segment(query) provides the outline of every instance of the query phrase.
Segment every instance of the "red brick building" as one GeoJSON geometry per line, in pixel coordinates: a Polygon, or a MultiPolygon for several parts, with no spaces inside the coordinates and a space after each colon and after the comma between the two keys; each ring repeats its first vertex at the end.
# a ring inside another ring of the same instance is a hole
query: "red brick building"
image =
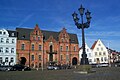
{"type": "Polygon", "coordinates": [[[64,28],[59,32],[57,32],[41,30],[40,29],[37,24],[34,29],[22,28],[16,28],[17,34],[18,32],[17,45],[17,52],[19,61],[21,59],[22,59],[26,60],[26,64],[24,65],[30,65],[30,67],[41,67],[41,66],[43,63],[45,67],[46,66],[48,62],[56,62],[58,64],[67,64],[76,65],[80,62],[77,60],[79,60],[78,56],[79,50],[78,52],[79,47],[77,35],[75,34],[67,33],[66,29],[64,28]]]}

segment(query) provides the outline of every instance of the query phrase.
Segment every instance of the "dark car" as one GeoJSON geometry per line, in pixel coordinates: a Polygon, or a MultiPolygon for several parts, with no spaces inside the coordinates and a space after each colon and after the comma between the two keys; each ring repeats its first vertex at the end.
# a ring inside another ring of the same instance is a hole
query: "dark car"
{"type": "Polygon", "coordinates": [[[3,65],[5,66],[0,66],[0,71],[11,71],[9,70],[13,67],[11,66],[9,66],[3,65]]]}
{"type": "Polygon", "coordinates": [[[24,71],[30,71],[32,69],[29,67],[25,66],[24,69],[24,71]]]}
{"type": "Polygon", "coordinates": [[[22,71],[24,68],[24,66],[19,64],[14,65],[11,69],[11,71],[22,71]]]}
{"type": "Polygon", "coordinates": [[[115,63],[115,67],[120,67],[120,61],[116,61],[115,63]]]}
{"type": "Polygon", "coordinates": [[[32,68],[19,64],[14,65],[10,70],[13,71],[30,71],[31,69],[32,68]]]}

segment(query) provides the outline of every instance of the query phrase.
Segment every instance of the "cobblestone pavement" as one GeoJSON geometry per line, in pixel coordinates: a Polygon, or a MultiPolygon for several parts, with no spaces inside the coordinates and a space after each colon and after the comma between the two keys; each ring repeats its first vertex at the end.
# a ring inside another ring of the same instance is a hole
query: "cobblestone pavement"
{"type": "Polygon", "coordinates": [[[4,72],[0,71],[0,80],[120,80],[120,67],[106,67],[104,68],[95,68],[93,69],[97,71],[96,72],[87,74],[74,73],[75,69],[63,70],[46,70],[42,71],[40,70],[36,71],[38,70],[26,71],[14,71],[4,72]]]}

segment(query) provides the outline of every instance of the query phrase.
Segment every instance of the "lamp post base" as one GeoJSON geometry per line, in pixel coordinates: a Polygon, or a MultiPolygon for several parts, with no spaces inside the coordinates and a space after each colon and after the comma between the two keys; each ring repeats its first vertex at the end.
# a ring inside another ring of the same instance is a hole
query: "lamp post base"
{"type": "Polygon", "coordinates": [[[81,60],[80,65],[88,65],[89,63],[88,58],[83,59],[82,57],[81,60]]]}

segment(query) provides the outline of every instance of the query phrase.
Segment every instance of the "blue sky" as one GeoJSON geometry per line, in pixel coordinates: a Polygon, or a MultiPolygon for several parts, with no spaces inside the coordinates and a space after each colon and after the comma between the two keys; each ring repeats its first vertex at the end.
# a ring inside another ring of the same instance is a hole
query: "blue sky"
{"type": "MultiPolygon", "coordinates": [[[[78,30],[74,24],[71,14],[75,11],[79,14],[78,9],[82,3],[85,8],[90,10],[92,18],[91,24],[89,28],[87,29],[85,29],[86,43],[91,47],[95,40],[96,41],[97,39],[101,39],[107,47],[109,43],[109,47],[115,50],[120,51],[120,9],[120,4],[119,6],[120,0],[0,0],[0,28],[10,29],[14,29],[14,31],[16,27],[23,27],[30,28],[34,28],[34,27],[36,23],[39,25],[40,29],[44,30],[59,31],[64,27],[67,29],[67,32],[77,34],[79,39],[79,43],[81,46],[81,30],[78,30]]],[[[85,18],[84,21],[86,21],[85,18]]]]}

